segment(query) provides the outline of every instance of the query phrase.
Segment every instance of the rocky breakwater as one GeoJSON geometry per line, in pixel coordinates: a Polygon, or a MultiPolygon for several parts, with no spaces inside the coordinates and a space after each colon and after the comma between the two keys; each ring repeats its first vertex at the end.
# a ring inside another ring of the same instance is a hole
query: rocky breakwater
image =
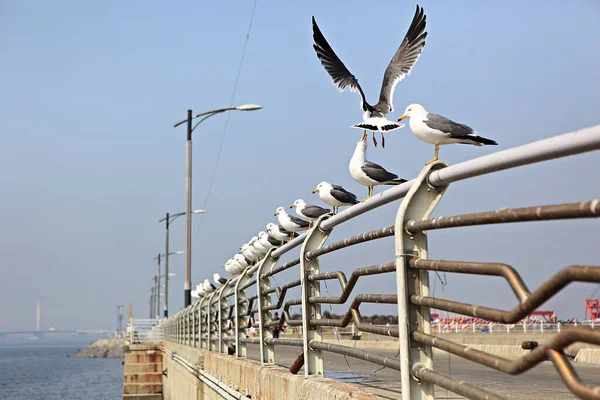
{"type": "Polygon", "coordinates": [[[85,358],[124,358],[124,347],[125,345],[123,341],[118,339],[100,339],[90,344],[89,348],[79,349],[74,355],[74,357],[85,358]]]}

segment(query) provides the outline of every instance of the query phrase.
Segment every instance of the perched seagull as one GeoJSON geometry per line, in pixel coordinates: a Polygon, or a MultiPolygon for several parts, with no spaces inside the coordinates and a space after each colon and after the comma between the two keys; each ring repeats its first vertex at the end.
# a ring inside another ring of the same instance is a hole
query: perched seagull
{"type": "Polygon", "coordinates": [[[476,133],[472,128],[466,125],[454,122],[440,115],[430,113],[422,106],[418,104],[411,104],[406,109],[403,115],[398,118],[398,122],[408,117],[410,118],[409,125],[411,130],[418,138],[427,143],[435,144],[435,154],[433,159],[429,161],[426,166],[438,160],[439,150],[440,145],[452,144],[456,143],[473,145],[477,146],[490,145],[497,145],[496,141],[479,136],[476,133]]]}
{"type": "Polygon", "coordinates": [[[296,237],[298,235],[294,232],[287,231],[281,226],[271,223],[267,224],[267,231],[269,235],[275,239],[280,241],[280,245],[282,242],[286,242],[296,237]]]}
{"type": "Polygon", "coordinates": [[[191,293],[191,297],[195,299],[199,298],[200,297],[197,291],[196,290],[192,290],[191,293]]]}
{"type": "Polygon", "coordinates": [[[236,262],[244,269],[249,266],[250,262],[250,261],[241,254],[236,254],[233,258],[235,262],[236,262]]]}
{"type": "MultiPolygon", "coordinates": [[[[386,147],[383,134],[403,127],[405,125],[391,121],[384,117],[393,110],[393,96],[396,85],[408,75],[419,58],[426,42],[426,17],[422,8],[417,5],[415,14],[408,30],[402,42],[385,70],[378,103],[373,106],[367,102],[363,91],[354,75],[350,72],[328,43],[317,25],[314,17],[312,18],[314,47],[318,58],[340,92],[348,86],[352,92],[358,92],[361,100],[360,105],[363,112],[363,122],[351,126],[360,129],[373,131],[373,143],[377,146],[374,132],[380,132],[382,136],[382,146],[386,147]]],[[[372,41],[377,42],[376,36],[372,41]]]]}
{"type": "Polygon", "coordinates": [[[198,296],[201,297],[205,295],[206,294],[202,286],[202,283],[196,286],[195,290],[198,296]]]}
{"type": "Polygon", "coordinates": [[[367,145],[366,141],[367,135],[365,132],[362,137],[358,142],[349,164],[349,170],[352,177],[359,183],[368,187],[368,196],[363,201],[371,197],[372,197],[374,186],[381,185],[397,185],[406,182],[406,180],[398,177],[397,175],[386,170],[381,166],[366,160],[366,151],[367,145]]]}
{"type": "Polygon", "coordinates": [[[241,247],[240,252],[243,257],[251,262],[252,262],[256,261],[258,257],[250,247],[251,246],[247,243],[241,247]]]}
{"type": "Polygon", "coordinates": [[[209,281],[209,279],[205,279],[202,284],[202,288],[206,294],[211,293],[216,289],[216,286],[209,281]]]}
{"type": "Polygon", "coordinates": [[[318,194],[322,201],[333,207],[333,213],[337,214],[339,206],[344,206],[353,205],[359,203],[356,195],[346,190],[342,187],[337,185],[333,185],[325,181],[323,181],[317,185],[313,192],[318,194]]]}
{"type": "Polygon", "coordinates": [[[273,215],[277,217],[280,224],[286,231],[293,232],[299,231],[307,229],[309,225],[308,221],[302,219],[288,214],[283,207],[278,207],[273,215]]]}
{"type": "Polygon", "coordinates": [[[226,279],[222,277],[217,273],[214,273],[213,276],[212,275],[214,281],[219,287],[223,285],[227,282],[227,279],[226,279]]]}
{"type": "Polygon", "coordinates": [[[309,220],[309,229],[312,225],[312,222],[317,219],[323,215],[332,213],[331,209],[327,209],[316,205],[308,205],[305,201],[301,199],[297,199],[289,208],[296,208],[296,212],[299,216],[309,220]]]}

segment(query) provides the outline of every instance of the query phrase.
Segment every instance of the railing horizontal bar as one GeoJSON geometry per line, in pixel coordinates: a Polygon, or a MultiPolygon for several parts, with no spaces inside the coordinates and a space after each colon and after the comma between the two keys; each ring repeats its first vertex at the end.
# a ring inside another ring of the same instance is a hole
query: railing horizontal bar
{"type": "Polygon", "coordinates": [[[432,271],[470,274],[496,276],[504,277],[520,302],[524,302],[529,297],[530,292],[520,275],[514,268],[506,264],[495,263],[473,262],[422,259],[410,258],[409,263],[410,267],[417,269],[422,269],[432,271]]]}
{"type": "Polygon", "coordinates": [[[264,279],[271,276],[288,269],[300,263],[300,259],[296,258],[285,263],[278,267],[273,268],[271,271],[267,271],[267,272],[261,275],[261,279],[264,279]]]}
{"type": "Polygon", "coordinates": [[[252,286],[256,283],[256,279],[252,279],[245,284],[239,287],[239,291],[242,291],[252,286]]]}
{"type": "Polygon", "coordinates": [[[309,343],[309,347],[316,350],[321,350],[352,357],[360,359],[400,371],[400,361],[397,359],[372,353],[352,347],[329,343],[312,340],[309,343]]]}
{"type": "Polygon", "coordinates": [[[264,340],[265,344],[270,344],[286,346],[301,347],[303,346],[303,341],[299,339],[289,339],[271,338],[267,338],[264,340]]]}
{"type": "Polygon", "coordinates": [[[411,233],[415,233],[427,230],[501,223],[536,221],[567,219],[596,217],[600,216],[600,200],[593,200],[582,202],[565,204],[541,206],[492,211],[436,218],[420,221],[408,221],[406,230],[411,233]]]}
{"type": "Polygon", "coordinates": [[[561,270],[555,274],[523,301],[510,311],[501,310],[465,303],[425,296],[411,295],[410,300],[412,304],[434,308],[446,311],[459,313],[465,315],[484,318],[493,321],[511,324],[519,321],[528,315],[570,283],[576,282],[600,283],[600,267],[582,266],[570,266],[561,270]]]}
{"type": "Polygon", "coordinates": [[[239,342],[251,344],[258,344],[260,343],[260,339],[258,338],[239,338],[239,342]]]}
{"type": "Polygon", "coordinates": [[[306,257],[309,261],[320,256],[337,250],[358,244],[382,238],[393,236],[395,230],[393,226],[383,228],[367,232],[357,235],[332,243],[317,250],[307,252],[306,257]]]}
{"type": "Polygon", "coordinates": [[[412,368],[414,376],[420,379],[429,382],[470,399],[479,400],[503,400],[504,398],[481,388],[469,384],[463,381],[457,381],[446,375],[427,368],[420,364],[415,364],[412,368]]]}

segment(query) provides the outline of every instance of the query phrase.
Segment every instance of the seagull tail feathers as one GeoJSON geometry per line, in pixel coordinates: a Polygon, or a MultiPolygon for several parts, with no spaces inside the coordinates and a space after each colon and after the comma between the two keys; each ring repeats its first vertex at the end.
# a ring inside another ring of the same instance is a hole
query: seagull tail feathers
{"type": "Polygon", "coordinates": [[[478,146],[489,145],[497,145],[498,143],[494,140],[479,136],[475,135],[470,135],[469,137],[469,141],[471,141],[474,145],[478,146]]]}
{"type": "Polygon", "coordinates": [[[387,185],[398,185],[407,182],[407,180],[402,178],[398,178],[391,181],[386,182],[387,185]]]}

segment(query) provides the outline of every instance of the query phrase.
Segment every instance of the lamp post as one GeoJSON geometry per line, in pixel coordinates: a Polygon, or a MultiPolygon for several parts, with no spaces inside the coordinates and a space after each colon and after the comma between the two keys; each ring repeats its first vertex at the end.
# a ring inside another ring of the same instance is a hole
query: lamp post
{"type": "Polygon", "coordinates": [[[155,306],[154,295],[155,288],[156,282],[156,278],[155,276],[154,281],[155,281],[154,286],[151,287],[150,302],[150,313],[149,318],[152,319],[153,319],[155,314],[154,311],[155,306]]]}
{"type": "MultiPolygon", "coordinates": [[[[177,254],[185,254],[185,251],[181,250],[173,251],[169,253],[159,254],[153,259],[158,262],[158,270],[155,277],[156,281],[156,294],[154,300],[156,304],[156,318],[160,318],[160,278],[165,277],[165,319],[168,314],[168,308],[169,304],[168,300],[169,294],[169,266],[168,261],[170,256],[177,254]],[[163,275],[160,274],[160,262],[161,258],[165,260],[165,274],[163,275]]],[[[169,234],[168,233],[168,227],[167,230],[167,249],[169,248],[168,241],[169,234]]]]}
{"type": "MultiPolygon", "coordinates": [[[[165,275],[168,276],[169,274],[169,228],[171,223],[177,218],[186,214],[185,212],[171,214],[167,212],[165,217],[159,220],[159,223],[165,222],[165,255],[164,259],[165,263],[165,275]]],[[[165,281],[164,306],[164,318],[168,318],[168,278],[165,281]]],[[[191,214],[201,214],[206,213],[206,210],[202,209],[194,209],[191,214]]]]}
{"type": "Polygon", "coordinates": [[[246,104],[235,107],[231,107],[212,110],[200,113],[193,117],[191,109],[187,111],[187,118],[175,124],[175,128],[187,122],[186,160],[186,252],[186,260],[184,290],[184,307],[190,306],[191,302],[191,220],[192,208],[191,210],[192,196],[192,133],[200,123],[214,115],[229,111],[237,110],[242,111],[252,111],[261,109],[262,106],[251,104],[246,104]],[[193,119],[202,117],[196,124],[192,126],[193,119]]]}

